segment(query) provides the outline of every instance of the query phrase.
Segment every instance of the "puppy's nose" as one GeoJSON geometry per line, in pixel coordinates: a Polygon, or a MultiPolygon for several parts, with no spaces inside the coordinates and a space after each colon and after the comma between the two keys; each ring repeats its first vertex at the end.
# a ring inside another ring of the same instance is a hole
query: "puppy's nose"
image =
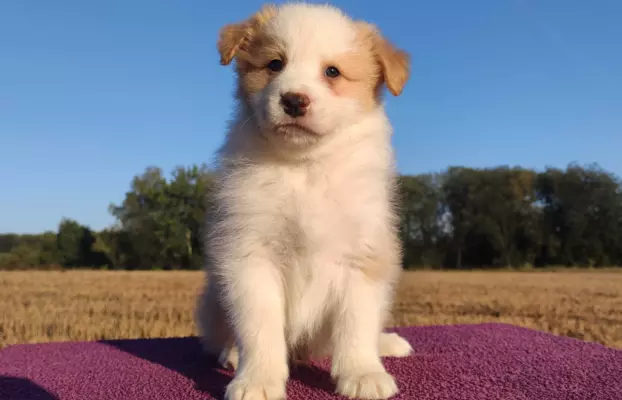
{"type": "Polygon", "coordinates": [[[285,113],[295,118],[297,117],[304,116],[310,103],[310,99],[307,95],[300,93],[291,92],[287,92],[281,96],[281,103],[284,109],[285,113]]]}

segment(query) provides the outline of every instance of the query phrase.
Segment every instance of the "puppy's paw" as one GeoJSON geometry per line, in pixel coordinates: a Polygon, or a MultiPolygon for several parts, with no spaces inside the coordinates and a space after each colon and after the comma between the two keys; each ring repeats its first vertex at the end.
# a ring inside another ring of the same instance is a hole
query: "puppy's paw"
{"type": "Polygon", "coordinates": [[[227,387],[225,395],[225,400],[286,400],[286,382],[281,380],[248,380],[242,377],[238,378],[236,377],[227,387]]]}
{"type": "Polygon", "coordinates": [[[237,345],[229,348],[224,348],[221,352],[219,356],[219,362],[222,367],[229,370],[234,371],[238,368],[239,356],[237,345]]]}
{"type": "Polygon", "coordinates": [[[348,398],[367,399],[387,399],[398,393],[398,389],[393,377],[383,370],[375,372],[360,374],[352,374],[340,376],[337,381],[337,393],[348,398]]]}
{"type": "Polygon", "coordinates": [[[405,357],[411,354],[413,350],[411,344],[396,333],[386,333],[382,332],[380,336],[379,341],[379,353],[381,357],[405,357]]]}

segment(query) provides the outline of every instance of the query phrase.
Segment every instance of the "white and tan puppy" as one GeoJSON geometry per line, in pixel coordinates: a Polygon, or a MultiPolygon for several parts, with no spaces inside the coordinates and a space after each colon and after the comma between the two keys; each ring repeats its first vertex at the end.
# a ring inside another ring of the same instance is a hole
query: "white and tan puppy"
{"type": "Polygon", "coordinates": [[[217,185],[207,220],[207,284],[200,298],[196,318],[206,351],[219,357],[222,364],[237,371],[226,391],[227,400],[284,399],[289,360],[331,356],[332,372],[338,394],[354,398],[385,399],[399,392],[394,380],[384,369],[380,356],[405,356],[412,351],[407,341],[397,335],[381,332],[390,308],[394,285],[400,273],[401,250],[397,235],[397,219],[394,209],[395,175],[390,126],[382,104],[383,85],[394,95],[400,95],[409,76],[409,56],[386,41],[372,24],[353,20],[332,6],[299,3],[265,7],[245,21],[222,27],[218,48],[223,66],[235,61],[238,83],[236,95],[237,112],[218,155],[217,185]]]}

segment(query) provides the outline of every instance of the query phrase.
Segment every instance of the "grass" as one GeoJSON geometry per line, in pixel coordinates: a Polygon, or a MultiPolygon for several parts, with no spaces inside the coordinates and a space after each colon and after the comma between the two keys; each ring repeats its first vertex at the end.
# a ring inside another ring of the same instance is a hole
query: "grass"
{"type": "MultiPolygon", "coordinates": [[[[38,272],[3,272],[0,277],[0,348],[10,344],[54,341],[183,336],[195,334],[192,317],[196,296],[203,280],[202,272],[126,272],[104,271],[38,272]]],[[[622,273],[608,271],[526,272],[443,272],[419,271],[404,273],[398,290],[390,326],[496,322],[504,322],[603,344],[622,349],[622,273]]]]}

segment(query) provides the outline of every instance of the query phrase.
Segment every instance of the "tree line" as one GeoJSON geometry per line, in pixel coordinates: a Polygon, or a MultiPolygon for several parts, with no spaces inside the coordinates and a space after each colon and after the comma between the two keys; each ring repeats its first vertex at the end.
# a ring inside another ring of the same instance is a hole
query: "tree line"
{"type": "MultiPolygon", "coordinates": [[[[435,268],[462,269],[473,268],[566,266],[589,267],[622,266],[622,184],[619,178],[596,165],[583,166],[572,164],[565,169],[549,168],[540,172],[522,168],[499,167],[482,169],[451,167],[441,173],[399,176],[400,235],[404,246],[403,264],[405,268],[435,268]]],[[[205,165],[176,168],[168,179],[160,168],[150,167],[132,179],[130,188],[121,204],[113,204],[108,208],[117,221],[113,226],[100,231],[94,231],[72,219],[63,218],[56,231],[34,235],[0,234],[0,269],[49,268],[172,269],[198,269],[202,267],[203,222],[208,198],[214,184],[213,175],[205,165]]]]}

